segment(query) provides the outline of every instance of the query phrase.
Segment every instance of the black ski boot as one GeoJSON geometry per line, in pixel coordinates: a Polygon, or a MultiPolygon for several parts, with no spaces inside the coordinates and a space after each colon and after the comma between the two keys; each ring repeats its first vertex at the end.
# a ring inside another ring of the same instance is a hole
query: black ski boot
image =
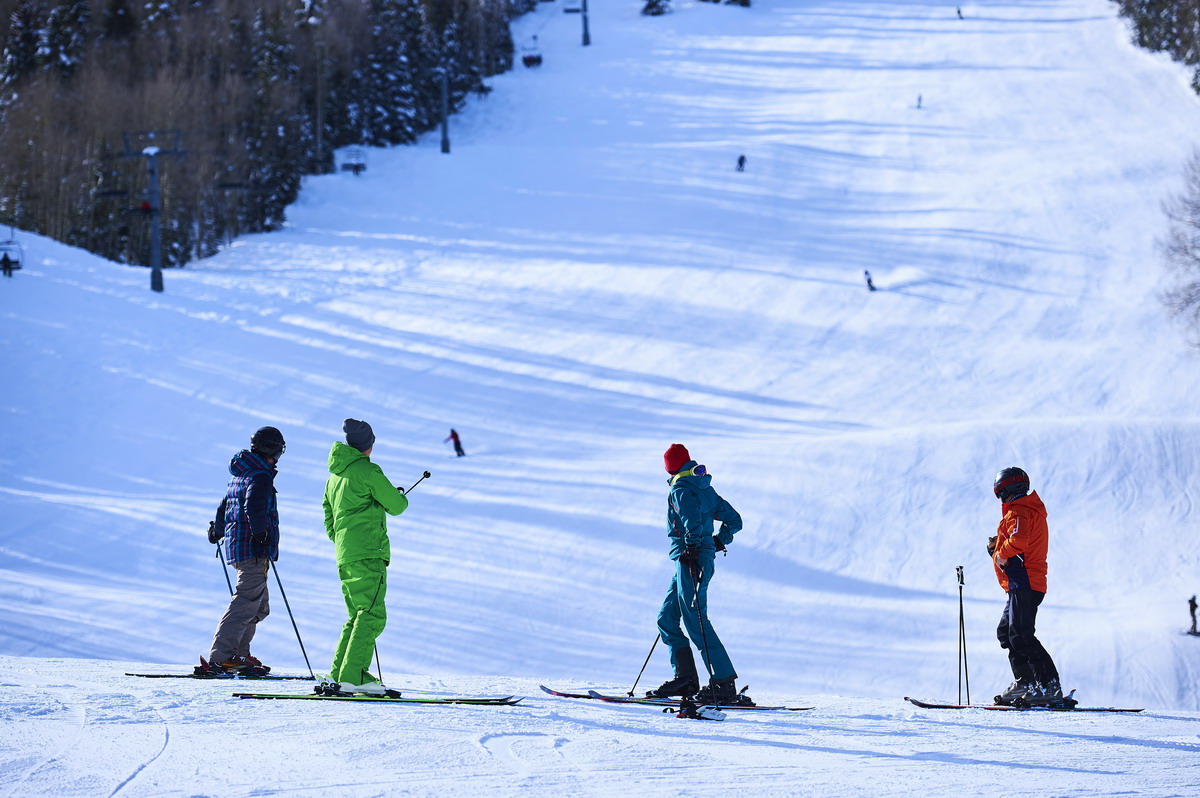
{"type": "Polygon", "coordinates": [[[699,689],[698,679],[694,676],[678,676],[665,682],[661,686],[646,693],[646,697],[651,698],[689,697],[695,694],[699,689]]]}
{"type": "Polygon", "coordinates": [[[1037,683],[1031,680],[1017,679],[1004,691],[1000,694],[994,697],[995,704],[1001,706],[1014,706],[1023,705],[1030,694],[1037,687],[1037,683]]]}
{"type": "Polygon", "coordinates": [[[725,679],[713,679],[710,684],[698,691],[691,699],[698,704],[710,706],[755,706],[754,702],[744,694],[745,688],[740,692],[736,689],[736,676],[725,679]]]}
{"type": "Polygon", "coordinates": [[[1059,708],[1065,706],[1064,700],[1059,679],[1051,678],[1044,683],[1038,682],[1024,695],[1022,703],[1029,706],[1043,706],[1059,708]]]}
{"type": "Polygon", "coordinates": [[[678,649],[672,652],[672,657],[675,667],[675,677],[662,684],[659,688],[647,692],[645,697],[652,698],[689,697],[699,690],[699,682],[694,658],[690,649],[678,649]]]}

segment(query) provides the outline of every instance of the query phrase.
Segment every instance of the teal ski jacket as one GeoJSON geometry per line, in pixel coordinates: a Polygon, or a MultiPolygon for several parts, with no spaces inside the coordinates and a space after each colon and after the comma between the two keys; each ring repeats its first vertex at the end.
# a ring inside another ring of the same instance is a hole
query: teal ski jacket
{"type": "Polygon", "coordinates": [[[670,487],[668,499],[667,528],[671,543],[670,558],[676,561],[686,548],[693,547],[699,550],[701,558],[714,559],[716,551],[714,540],[714,520],[722,522],[717,534],[723,545],[728,545],[732,542],[734,534],[742,528],[742,520],[738,512],[711,487],[711,476],[704,472],[704,468],[692,460],[668,480],[670,487]],[[698,469],[702,475],[695,474],[698,469]]]}

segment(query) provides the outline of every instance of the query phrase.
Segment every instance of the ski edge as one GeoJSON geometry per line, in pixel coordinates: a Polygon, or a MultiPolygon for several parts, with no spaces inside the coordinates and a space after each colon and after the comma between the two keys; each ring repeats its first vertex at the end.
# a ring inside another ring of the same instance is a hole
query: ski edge
{"type": "Polygon", "coordinates": [[[540,689],[552,696],[570,698],[587,699],[591,699],[594,697],[586,694],[572,693],[554,690],[544,685],[539,685],[540,689]]]}
{"type": "Polygon", "coordinates": [[[351,702],[392,703],[435,705],[490,706],[515,706],[524,701],[523,697],[510,696],[491,698],[454,697],[450,698],[423,698],[353,695],[331,695],[280,693],[232,693],[232,697],[241,699],[284,700],[321,700],[351,702]]]}

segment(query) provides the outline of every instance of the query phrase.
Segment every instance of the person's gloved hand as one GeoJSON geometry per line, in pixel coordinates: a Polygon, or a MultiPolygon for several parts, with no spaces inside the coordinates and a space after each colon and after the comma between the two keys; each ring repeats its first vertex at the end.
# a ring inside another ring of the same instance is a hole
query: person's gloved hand
{"type": "Polygon", "coordinates": [[[726,548],[725,544],[721,540],[719,534],[714,534],[713,539],[714,544],[716,551],[721,552],[726,552],[726,548]]]}
{"type": "Polygon", "coordinates": [[[252,551],[255,557],[266,557],[268,548],[266,533],[252,533],[251,538],[252,551]]]}
{"type": "Polygon", "coordinates": [[[997,536],[991,536],[988,538],[987,549],[989,556],[994,556],[997,545],[997,536]]]}
{"type": "Polygon", "coordinates": [[[678,559],[680,563],[684,565],[691,574],[696,574],[699,570],[699,557],[700,551],[698,547],[688,546],[678,559]]]}

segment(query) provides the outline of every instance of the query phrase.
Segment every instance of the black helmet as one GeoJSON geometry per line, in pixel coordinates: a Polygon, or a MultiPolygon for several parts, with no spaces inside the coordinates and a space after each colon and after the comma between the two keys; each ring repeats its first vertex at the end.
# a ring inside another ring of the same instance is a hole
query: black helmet
{"type": "Polygon", "coordinates": [[[278,459],[286,449],[286,444],[281,432],[277,428],[270,426],[264,426],[256,431],[251,438],[251,451],[257,454],[278,459]]]}
{"type": "Polygon", "coordinates": [[[1026,495],[1029,490],[1029,475],[1019,467],[1009,467],[1000,471],[995,478],[993,487],[995,496],[1003,502],[1009,502],[1026,495]]]}

